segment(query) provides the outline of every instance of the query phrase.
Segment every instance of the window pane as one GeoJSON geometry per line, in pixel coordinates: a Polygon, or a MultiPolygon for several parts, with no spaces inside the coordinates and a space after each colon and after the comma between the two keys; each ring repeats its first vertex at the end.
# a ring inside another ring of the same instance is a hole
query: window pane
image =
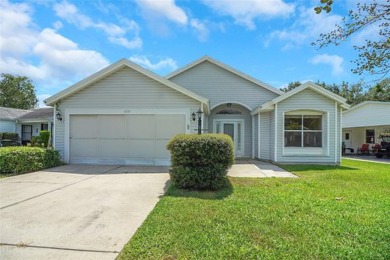
{"type": "Polygon", "coordinates": [[[215,114],[242,114],[240,111],[232,109],[224,109],[219,111],[215,114]]]}
{"type": "Polygon", "coordinates": [[[285,147],[301,147],[301,132],[285,132],[285,147]]]}
{"type": "Polygon", "coordinates": [[[304,147],[322,147],[322,132],[304,132],[304,147]]]}
{"type": "Polygon", "coordinates": [[[304,116],[303,122],[304,130],[322,130],[322,123],[321,116],[304,116]]]}
{"type": "Polygon", "coordinates": [[[302,128],[302,118],[303,117],[299,116],[286,115],[285,118],[285,130],[301,130],[302,128]]]}
{"type": "Polygon", "coordinates": [[[375,143],[375,131],[370,129],[368,130],[366,130],[366,143],[375,143]]]}

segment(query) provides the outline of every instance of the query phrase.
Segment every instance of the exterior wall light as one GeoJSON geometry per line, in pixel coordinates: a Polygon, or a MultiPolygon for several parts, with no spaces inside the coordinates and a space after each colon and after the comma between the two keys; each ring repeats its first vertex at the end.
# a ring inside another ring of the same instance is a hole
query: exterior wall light
{"type": "Polygon", "coordinates": [[[192,121],[196,121],[197,118],[198,120],[198,134],[201,134],[202,130],[202,115],[203,113],[200,108],[199,109],[196,113],[194,111],[191,115],[192,121]]]}
{"type": "Polygon", "coordinates": [[[56,109],[56,118],[58,121],[62,121],[63,119],[61,112],[59,109],[56,109]]]}

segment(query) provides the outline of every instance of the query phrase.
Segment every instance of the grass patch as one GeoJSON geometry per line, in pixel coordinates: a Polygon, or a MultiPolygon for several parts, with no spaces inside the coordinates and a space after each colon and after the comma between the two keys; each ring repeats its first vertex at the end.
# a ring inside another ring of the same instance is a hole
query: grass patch
{"type": "Polygon", "coordinates": [[[283,167],[299,176],[299,179],[275,178],[260,179],[242,178],[230,178],[231,185],[219,192],[189,192],[171,187],[133,237],[124,248],[118,258],[123,259],[216,259],[278,258],[317,259],[347,258],[362,259],[390,259],[390,165],[348,160],[343,160],[343,166],[332,166],[292,165],[283,167]]]}

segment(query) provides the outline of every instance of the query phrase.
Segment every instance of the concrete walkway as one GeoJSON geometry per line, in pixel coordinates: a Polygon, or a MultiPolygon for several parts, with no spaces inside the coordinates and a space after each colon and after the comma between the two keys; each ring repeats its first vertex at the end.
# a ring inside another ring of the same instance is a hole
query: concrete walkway
{"type": "Polygon", "coordinates": [[[293,178],[297,178],[297,176],[273,164],[267,162],[251,159],[238,159],[229,171],[227,176],[234,177],[246,177],[263,178],[272,177],[293,178]]]}

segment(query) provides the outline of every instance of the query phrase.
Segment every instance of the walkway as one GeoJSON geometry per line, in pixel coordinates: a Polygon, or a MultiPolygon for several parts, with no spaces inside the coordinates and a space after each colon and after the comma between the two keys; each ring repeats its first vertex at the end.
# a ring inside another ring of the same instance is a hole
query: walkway
{"type": "Polygon", "coordinates": [[[263,178],[272,177],[293,178],[297,178],[297,176],[273,164],[267,162],[251,159],[236,159],[235,163],[229,171],[227,176],[234,177],[248,177],[263,178]]]}

